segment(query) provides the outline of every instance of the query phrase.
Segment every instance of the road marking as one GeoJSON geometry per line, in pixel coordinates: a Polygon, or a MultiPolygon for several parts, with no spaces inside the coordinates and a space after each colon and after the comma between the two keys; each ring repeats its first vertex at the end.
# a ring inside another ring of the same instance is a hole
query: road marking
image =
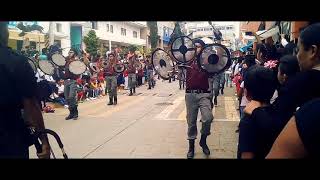
{"type": "Polygon", "coordinates": [[[173,105],[168,106],[160,113],[155,117],[158,119],[167,119],[170,114],[181,104],[184,98],[185,97],[181,96],[177,98],[173,101],[173,105]]]}
{"type": "Polygon", "coordinates": [[[129,101],[127,101],[119,105],[113,106],[112,109],[107,109],[106,107],[102,107],[106,109],[105,110],[101,110],[99,114],[99,110],[92,114],[91,114],[87,116],[98,117],[105,117],[110,115],[114,113],[124,109],[130,106],[132,106],[132,105],[140,102],[147,98],[146,96],[138,96],[140,97],[135,97],[135,98],[129,101]]]}

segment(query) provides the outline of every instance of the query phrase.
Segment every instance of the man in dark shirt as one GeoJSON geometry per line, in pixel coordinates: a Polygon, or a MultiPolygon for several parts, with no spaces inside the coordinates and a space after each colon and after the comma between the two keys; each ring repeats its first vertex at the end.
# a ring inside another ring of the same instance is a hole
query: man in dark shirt
{"type": "Polygon", "coordinates": [[[108,59],[109,57],[108,63],[104,70],[106,82],[106,86],[108,91],[109,97],[109,103],[106,105],[116,105],[117,103],[117,74],[114,69],[114,67],[118,62],[118,60],[116,58],[114,53],[110,53],[109,55],[108,53],[108,59]]]}
{"type": "MultiPolygon", "coordinates": [[[[202,118],[202,124],[200,144],[202,148],[205,155],[210,155],[210,151],[207,145],[206,140],[207,136],[211,134],[210,133],[211,125],[213,118],[211,103],[210,96],[211,98],[211,91],[209,91],[208,74],[200,69],[195,60],[190,64],[191,68],[187,68],[186,75],[186,91],[185,98],[187,114],[188,131],[189,149],[187,154],[187,158],[194,158],[194,144],[197,137],[197,121],[198,111],[200,107],[202,118]]],[[[202,40],[198,39],[194,41],[197,51],[198,55],[205,44],[202,40]]]]}
{"type": "MultiPolygon", "coordinates": [[[[37,92],[36,81],[34,74],[34,72],[28,62],[27,58],[17,54],[7,47],[9,35],[6,22],[0,22],[0,84],[5,85],[7,88],[0,88],[0,158],[28,158],[29,156],[28,147],[29,145],[26,139],[27,135],[25,126],[25,122],[36,128],[36,130],[42,130],[45,128],[40,108],[36,96],[37,92]],[[21,109],[24,109],[24,119],[22,116],[21,109]]],[[[37,155],[40,158],[49,158],[50,152],[49,144],[45,135],[41,137],[42,145],[42,153],[37,155]]]]}
{"type": "Polygon", "coordinates": [[[151,56],[147,56],[146,64],[147,72],[148,85],[149,85],[148,89],[154,88],[155,84],[154,83],[154,77],[153,73],[154,75],[153,66],[151,62],[150,57],[151,56]]]}
{"type": "Polygon", "coordinates": [[[136,81],[137,77],[136,76],[136,67],[134,66],[136,59],[136,55],[133,53],[128,55],[128,68],[127,66],[128,74],[128,84],[130,91],[129,97],[130,96],[131,96],[135,93],[136,81]]]}
{"type": "Polygon", "coordinates": [[[77,84],[76,80],[81,76],[73,74],[69,70],[69,66],[71,62],[76,60],[76,57],[77,53],[74,49],[70,49],[68,57],[66,59],[65,71],[64,84],[64,95],[67,103],[69,107],[69,115],[64,119],[67,120],[71,120],[69,119],[77,120],[78,118],[78,110],[77,105],[78,107],[77,98],[77,84]]]}

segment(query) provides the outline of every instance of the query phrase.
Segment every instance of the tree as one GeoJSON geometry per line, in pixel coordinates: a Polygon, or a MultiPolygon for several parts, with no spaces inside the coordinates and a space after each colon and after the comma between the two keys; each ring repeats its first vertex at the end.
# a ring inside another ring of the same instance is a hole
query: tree
{"type": "Polygon", "coordinates": [[[26,54],[26,56],[31,56],[36,53],[38,52],[36,51],[31,52],[30,50],[29,41],[28,42],[26,38],[25,40],[25,36],[27,32],[38,31],[41,33],[43,33],[43,27],[36,24],[28,25],[24,25],[23,22],[19,22],[17,25],[17,28],[21,30],[23,32],[19,33],[20,38],[21,37],[23,37],[23,44],[26,46],[21,48],[23,49],[21,50],[24,50],[26,54]]]}
{"type": "Polygon", "coordinates": [[[128,47],[128,51],[135,53],[133,52],[137,51],[138,47],[135,45],[129,45],[128,47]]]}
{"type": "Polygon", "coordinates": [[[159,38],[158,34],[158,30],[157,23],[156,21],[147,21],[147,25],[150,30],[150,34],[151,48],[153,50],[157,48],[159,38]]]}
{"type": "Polygon", "coordinates": [[[181,30],[181,29],[180,25],[178,21],[177,22],[176,20],[175,25],[173,32],[170,36],[170,40],[169,44],[172,44],[173,40],[175,40],[177,37],[182,36],[184,35],[181,30]]]}
{"type": "Polygon", "coordinates": [[[17,28],[21,30],[22,31],[19,35],[21,38],[21,36],[25,36],[26,34],[26,32],[38,31],[42,33],[43,33],[43,27],[36,24],[30,25],[25,25],[21,22],[17,24],[17,28]]]}
{"type": "Polygon", "coordinates": [[[86,36],[84,38],[84,42],[86,46],[86,51],[91,54],[89,55],[96,56],[97,54],[97,50],[98,52],[99,45],[98,40],[100,39],[96,36],[96,32],[94,30],[90,30],[86,36]]]}

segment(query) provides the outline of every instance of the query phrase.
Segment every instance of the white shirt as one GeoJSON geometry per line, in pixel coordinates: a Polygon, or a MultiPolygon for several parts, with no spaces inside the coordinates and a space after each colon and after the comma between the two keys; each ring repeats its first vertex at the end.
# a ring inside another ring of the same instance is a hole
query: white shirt
{"type": "Polygon", "coordinates": [[[52,76],[48,75],[46,75],[45,74],[44,79],[50,82],[55,82],[55,81],[52,76]]]}
{"type": "MultiPolygon", "coordinates": [[[[248,98],[247,100],[245,93],[244,95],[244,92],[241,100],[240,106],[246,106],[249,102],[248,98]]],[[[242,88],[244,88],[244,82],[243,80],[240,86],[242,88]]]]}
{"type": "Polygon", "coordinates": [[[45,74],[38,68],[37,67],[37,72],[35,76],[37,78],[37,82],[39,82],[43,80],[44,80],[44,76],[45,74]]]}
{"type": "Polygon", "coordinates": [[[62,84],[61,86],[57,84],[58,92],[58,94],[60,94],[64,93],[64,85],[62,84]]]}
{"type": "Polygon", "coordinates": [[[239,72],[239,65],[241,64],[237,63],[235,67],[234,75],[238,74],[239,72]]]}

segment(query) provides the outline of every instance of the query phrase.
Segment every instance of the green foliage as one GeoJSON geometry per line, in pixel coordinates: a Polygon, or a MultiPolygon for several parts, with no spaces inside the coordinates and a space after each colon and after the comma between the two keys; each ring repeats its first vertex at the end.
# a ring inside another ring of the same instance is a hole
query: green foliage
{"type": "Polygon", "coordinates": [[[99,43],[98,42],[99,38],[97,37],[95,32],[94,30],[90,30],[87,35],[87,36],[84,37],[84,40],[83,40],[86,46],[86,51],[92,55],[92,56],[96,56],[97,55],[97,51],[99,47],[99,43]]]}
{"type": "Polygon", "coordinates": [[[149,27],[150,31],[150,35],[151,47],[152,49],[156,49],[158,44],[159,37],[158,35],[158,31],[157,22],[155,21],[147,21],[147,26],[149,27]]]}

